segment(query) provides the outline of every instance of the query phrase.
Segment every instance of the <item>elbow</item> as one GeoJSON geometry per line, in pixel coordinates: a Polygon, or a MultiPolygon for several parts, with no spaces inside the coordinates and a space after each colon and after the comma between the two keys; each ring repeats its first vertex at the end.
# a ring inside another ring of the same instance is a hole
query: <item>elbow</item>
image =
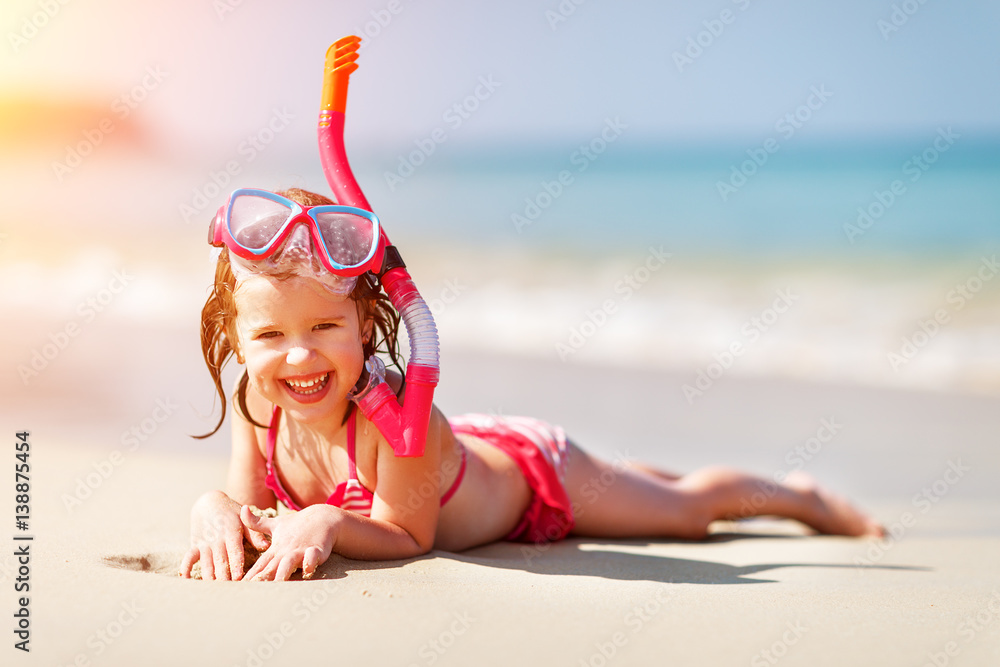
{"type": "Polygon", "coordinates": [[[428,553],[434,548],[437,537],[438,527],[437,516],[433,521],[427,520],[405,524],[401,522],[397,525],[402,531],[409,538],[407,548],[410,553],[410,557],[415,557],[424,555],[428,553]]]}
{"type": "Polygon", "coordinates": [[[411,534],[410,536],[413,543],[413,552],[411,557],[416,557],[425,555],[433,549],[435,540],[433,535],[420,538],[411,534]]]}
{"type": "Polygon", "coordinates": [[[417,530],[389,521],[382,524],[390,529],[393,536],[392,540],[384,544],[381,559],[406,559],[422,556],[430,552],[434,546],[435,538],[433,533],[427,534],[428,531],[417,530]]]}
{"type": "Polygon", "coordinates": [[[411,551],[410,557],[415,557],[422,556],[430,552],[434,547],[436,539],[436,526],[431,528],[425,527],[415,530],[412,527],[404,530],[410,539],[409,551],[411,551]]]}

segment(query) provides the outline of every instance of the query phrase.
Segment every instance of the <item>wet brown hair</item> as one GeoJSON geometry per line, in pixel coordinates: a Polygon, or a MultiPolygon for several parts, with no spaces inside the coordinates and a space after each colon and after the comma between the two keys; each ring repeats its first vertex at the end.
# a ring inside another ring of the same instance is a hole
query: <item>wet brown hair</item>
{"type": "MultiPolygon", "coordinates": [[[[201,313],[201,345],[204,358],[222,405],[222,413],[216,426],[207,434],[192,437],[200,439],[214,435],[221,427],[226,416],[227,402],[222,380],[222,370],[235,355],[239,364],[243,362],[232,342],[238,340],[235,321],[237,313],[235,298],[236,280],[229,261],[228,253],[224,250],[218,258],[212,290],[201,313]]],[[[399,371],[403,373],[398,350],[398,332],[400,316],[372,277],[367,274],[358,277],[357,283],[349,296],[356,304],[361,324],[371,319],[375,332],[363,345],[363,357],[366,359],[377,352],[384,352],[399,371]]],[[[304,190],[294,188],[276,192],[304,206],[327,205],[336,203],[324,196],[304,190]]],[[[253,419],[249,412],[246,401],[249,381],[248,373],[245,369],[233,398],[235,407],[241,416],[257,427],[268,428],[253,419]]],[[[348,409],[344,419],[351,413],[348,409]]]]}

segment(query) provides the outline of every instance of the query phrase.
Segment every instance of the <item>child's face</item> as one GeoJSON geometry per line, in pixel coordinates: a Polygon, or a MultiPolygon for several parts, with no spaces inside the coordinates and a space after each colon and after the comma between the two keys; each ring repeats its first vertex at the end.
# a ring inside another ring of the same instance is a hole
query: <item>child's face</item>
{"type": "Polygon", "coordinates": [[[305,423],[328,419],[341,419],[347,395],[359,378],[364,365],[362,337],[371,333],[371,321],[366,323],[363,332],[356,303],[349,298],[334,296],[314,280],[296,277],[282,280],[256,275],[240,283],[234,294],[237,311],[236,323],[240,346],[252,387],[265,398],[283,409],[290,417],[305,423]]]}

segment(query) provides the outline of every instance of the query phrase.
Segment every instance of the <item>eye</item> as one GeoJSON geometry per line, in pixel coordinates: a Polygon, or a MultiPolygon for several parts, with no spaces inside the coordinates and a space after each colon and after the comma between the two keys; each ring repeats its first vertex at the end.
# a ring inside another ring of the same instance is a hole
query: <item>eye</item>
{"type": "Polygon", "coordinates": [[[281,333],[277,331],[266,331],[259,334],[254,337],[255,340],[266,339],[277,337],[281,335],[281,333]]]}
{"type": "Polygon", "coordinates": [[[327,322],[328,323],[323,323],[315,326],[314,329],[318,330],[322,330],[334,328],[339,328],[341,325],[337,323],[327,322]]]}

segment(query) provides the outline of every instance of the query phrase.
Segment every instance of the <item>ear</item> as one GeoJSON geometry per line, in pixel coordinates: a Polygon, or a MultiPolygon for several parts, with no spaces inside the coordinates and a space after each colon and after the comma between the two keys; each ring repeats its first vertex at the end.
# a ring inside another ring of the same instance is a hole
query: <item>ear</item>
{"type": "Polygon", "coordinates": [[[361,332],[362,336],[362,342],[366,344],[371,340],[373,335],[374,329],[374,322],[373,318],[369,317],[363,323],[361,332]]]}

